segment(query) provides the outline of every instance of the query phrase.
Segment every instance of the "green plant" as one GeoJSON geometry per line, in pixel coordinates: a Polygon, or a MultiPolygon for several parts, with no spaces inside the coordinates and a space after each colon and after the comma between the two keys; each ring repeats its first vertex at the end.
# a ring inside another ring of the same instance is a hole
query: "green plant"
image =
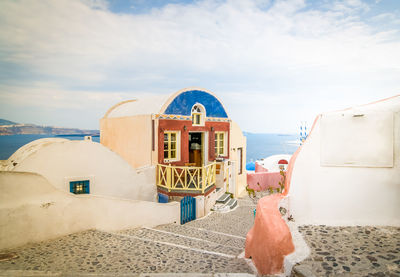
{"type": "Polygon", "coordinates": [[[280,190],[282,193],[285,187],[286,177],[286,172],[282,170],[280,172],[281,177],[282,175],[281,181],[279,181],[280,190]]]}

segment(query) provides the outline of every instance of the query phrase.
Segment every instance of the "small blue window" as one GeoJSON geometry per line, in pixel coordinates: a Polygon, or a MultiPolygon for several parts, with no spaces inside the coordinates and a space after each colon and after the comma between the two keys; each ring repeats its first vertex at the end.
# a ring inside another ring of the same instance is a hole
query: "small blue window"
{"type": "Polygon", "coordinates": [[[76,194],[89,194],[90,192],[90,188],[89,190],[90,185],[90,181],[88,180],[84,180],[80,181],[71,181],[70,184],[70,192],[76,194]]]}

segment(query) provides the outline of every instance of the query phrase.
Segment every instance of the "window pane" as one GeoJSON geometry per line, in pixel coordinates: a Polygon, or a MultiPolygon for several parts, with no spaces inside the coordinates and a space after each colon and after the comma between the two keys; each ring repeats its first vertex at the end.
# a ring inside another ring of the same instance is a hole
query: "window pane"
{"type": "Polygon", "coordinates": [[[196,114],[196,124],[200,124],[200,115],[198,114],[196,114]]]}
{"type": "Polygon", "coordinates": [[[222,150],[224,150],[223,147],[220,147],[219,150],[219,154],[221,154],[222,155],[224,151],[222,150]]]}
{"type": "Polygon", "coordinates": [[[219,139],[222,140],[224,139],[224,133],[220,133],[219,135],[219,139]]]}
{"type": "Polygon", "coordinates": [[[171,136],[171,141],[176,141],[176,133],[172,133],[170,134],[171,136]]]}
{"type": "Polygon", "coordinates": [[[164,142],[164,150],[168,150],[168,142],[164,142]]]}
{"type": "Polygon", "coordinates": [[[171,150],[176,150],[176,142],[171,142],[171,150]]]}
{"type": "Polygon", "coordinates": [[[219,134],[215,133],[215,141],[219,140],[218,139],[218,135],[219,134]]]}
{"type": "Polygon", "coordinates": [[[219,144],[220,145],[218,146],[223,148],[224,145],[224,141],[222,139],[219,144]]]}
{"type": "Polygon", "coordinates": [[[164,159],[168,159],[169,157],[168,156],[168,152],[166,149],[164,152],[164,159]]]}
{"type": "Polygon", "coordinates": [[[164,133],[164,141],[168,141],[168,133],[164,133]]]}
{"type": "Polygon", "coordinates": [[[171,157],[169,158],[173,159],[176,158],[176,151],[173,150],[169,153],[171,153],[171,157]]]}

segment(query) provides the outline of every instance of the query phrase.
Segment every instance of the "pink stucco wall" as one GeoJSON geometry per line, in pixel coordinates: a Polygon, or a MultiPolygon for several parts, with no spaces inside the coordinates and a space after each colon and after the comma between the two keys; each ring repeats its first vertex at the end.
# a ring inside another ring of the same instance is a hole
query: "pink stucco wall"
{"type": "MultiPolygon", "coordinates": [[[[302,147],[299,147],[290,160],[286,173],[285,188],[283,193],[278,193],[266,196],[258,201],[255,222],[252,228],[248,233],[246,237],[245,255],[247,258],[251,257],[259,273],[263,275],[281,273],[283,270],[283,265],[284,257],[295,250],[292,239],[291,233],[289,227],[283,219],[279,211],[279,202],[288,195],[289,191],[293,168],[296,160],[300,152],[302,147]]],[[[316,121],[315,119],[311,133],[314,128],[316,121]]]]}
{"type": "Polygon", "coordinates": [[[268,169],[265,168],[261,165],[256,162],[255,163],[255,170],[256,174],[258,172],[268,172],[268,169]]]}
{"type": "Polygon", "coordinates": [[[279,172],[256,172],[254,173],[247,173],[247,183],[249,187],[250,188],[255,190],[258,191],[262,190],[263,191],[267,190],[270,187],[274,189],[279,188],[279,183],[282,179],[282,177],[279,172]]]}
{"type": "Polygon", "coordinates": [[[294,251],[294,247],[290,231],[287,225],[283,219],[278,209],[280,200],[284,197],[282,194],[272,194],[260,199],[257,205],[255,222],[252,228],[248,233],[246,237],[245,255],[246,259],[251,257],[260,275],[281,273],[283,269],[284,257],[294,251]]]}

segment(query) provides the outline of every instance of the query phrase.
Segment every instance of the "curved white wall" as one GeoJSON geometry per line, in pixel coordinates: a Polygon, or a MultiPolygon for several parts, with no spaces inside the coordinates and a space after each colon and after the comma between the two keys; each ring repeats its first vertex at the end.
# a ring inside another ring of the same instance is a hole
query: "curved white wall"
{"type": "MultiPolygon", "coordinates": [[[[318,118],[312,131],[303,146],[294,164],[289,192],[290,210],[296,222],[300,224],[353,225],[385,225],[400,226],[400,96],[389,100],[375,104],[361,107],[355,115],[363,114],[367,117],[378,111],[393,112],[393,140],[393,144],[394,158],[392,167],[370,167],[349,165],[335,166],[322,166],[321,157],[321,146],[324,142],[321,136],[321,117],[318,118]]],[[[362,159],[365,155],[364,151],[378,152],[382,150],[382,155],[386,155],[387,149],[372,139],[366,148],[355,150],[351,153],[345,153],[344,157],[352,155],[355,161],[362,159]]],[[[330,151],[340,153],[343,149],[341,139],[330,145],[330,151]]],[[[348,134],[355,136],[360,134],[352,130],[347,130],[348,134]]],[[[337,113],[354,113],[354,110],[345,110],[337,113]]],[[[370,138],[362,136],[363,143],[370,138]]]]}
{"type": "Polygon", "coordinates": [[[135,170],[123,159],[119,155],[98,143],[89,141],[70,141],[68,140],[49,143],[27,156],[16,165],[12,170],[16,171],[33,172],[41,174],[57,188],[69,193],[69,181],[78,180],[90,180],[90,194],[116,197],[121,198],[151,201],[155,201],[156,197],[155,174],[155,168],[151,167],[135,170]]]}
{"type": "Polygon", "coordinates": [[[57,190],[42,176],[36,173],[5,171],[0,171],[0,249],[12,248],[30,242],[36,242],[94,228],[107,231],[112,231],[143,226],[148,227],[180,221],[180,206],[178,202],[173,202],[164,204],[146,201],[132,200],[126,200],[88,195],[75,195],[57,190]]]}
{"type": "MultiPolygon", "coordinates": [[[[281,160],[285,160],[288,162],[289,162],[292,155],[284,154],[278,154],[280,155],[276,155],[270,156],[260,161],[257,161],[257,163],[261,165],[270,172],[280,172],[280,168],[278,162],[281,160]]],[[[284,165],[286,170],[287,165],[284,165]]]]}

